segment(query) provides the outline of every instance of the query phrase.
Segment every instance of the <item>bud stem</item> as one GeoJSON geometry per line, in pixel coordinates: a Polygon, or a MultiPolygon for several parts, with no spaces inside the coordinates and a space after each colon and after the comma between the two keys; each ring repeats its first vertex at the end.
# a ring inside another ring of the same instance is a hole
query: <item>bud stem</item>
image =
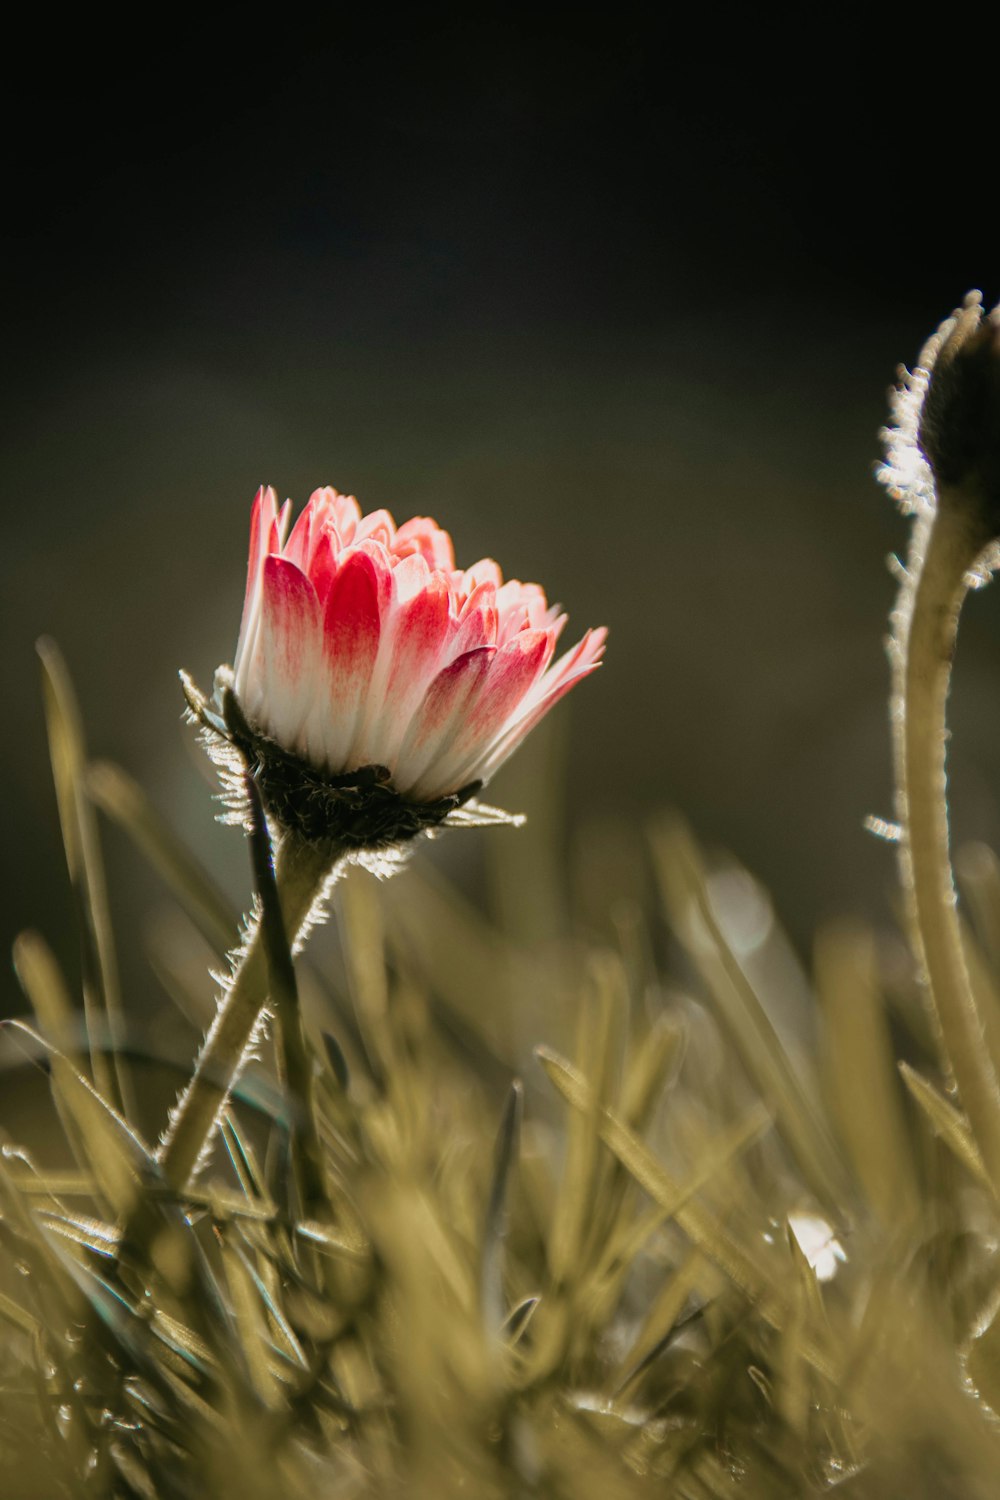
{"type": "Polygon", "coordinates": [[[935,515],[917,526],[908,564],[911,576],[900,603],[894,652],[902,695],[895,704],[897,777],[904,836],[901,846],[904,881],[909,891],[916,941],[923,962],[942,1049],[994,1190],[1000,1191],[1000,1088],[971,986],[956,905],[957,900],[950,857],[946,781],[946,704],[961,607],[968,589],[967,578],[986,542],[973,509],[941,486],[935,515]]]}
{"type": "MultiPolygon", "coordinates": [[[[269,993],[268,964],[260,921],[256,921],[201,1049],[192,1080],[179,1099],[161,1145],[160,1163],[166,1184],[179,1194],[185,1190],[240,1074],[269,993]]],[[[337,863],[337,852],[311,844],[286,831],[276,852],[275,872],[286,931],[292,944],[299,934],[321,890],[337,863]]]]}

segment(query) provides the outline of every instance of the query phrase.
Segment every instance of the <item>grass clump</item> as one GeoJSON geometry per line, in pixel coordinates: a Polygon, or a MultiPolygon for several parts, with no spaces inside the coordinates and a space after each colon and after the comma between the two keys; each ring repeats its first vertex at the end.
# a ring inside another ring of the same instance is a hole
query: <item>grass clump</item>
{"type": "MultiPolygon", "coordinates": [[[[87,830],[71,857],[94,999],[85,1022],[41,937],[25,935],[15,964],[35,1015],[7,1029],[44,1066],[75,1166],[44,1164],[52,1149],[6,1140],[0,1156],[2,1491],[17,1500],[61,1496],[621,1496],[992,1495],[1000,1461],[1000,1338],[996,1199],[971,1133],[938,1068],[914,982],[883,994],[875,940],[860,927],[828,930],[816,949],[819,1045],[803,1049],[779,1014],[787,998],[760,984],[761,956],[783,942],[757,885],[729,863],[706,862],[686,828],[670,819],[650,831],[650,865],[663,905],[629,910],[618,946],[568,940],[532,957],[475,914],[442,880],[416,868],[386,887],[353,870],[335,894],[343,961],[288,1053],[289,1012],[276,1003],[273,1035],[224,1111],[212,1160],[182,1194],[165,1184],[143,1097],[144,1066],[107,1022],[108,929],[94,808],[112,813],[163,877],[195,933],[223,952],[235,936],[225,900],[120,769],[87,766],[63,684],[53,735],[64,827],[87,830]],[[575,1017],[575,1038],[529,1053],[515,998],[529,967],[575,1017]]],[[[991,1018],[995,1009],[984,953],[1000,922],[995,866],[969,861],[982,939],[966,938],[991,1018]]]]}

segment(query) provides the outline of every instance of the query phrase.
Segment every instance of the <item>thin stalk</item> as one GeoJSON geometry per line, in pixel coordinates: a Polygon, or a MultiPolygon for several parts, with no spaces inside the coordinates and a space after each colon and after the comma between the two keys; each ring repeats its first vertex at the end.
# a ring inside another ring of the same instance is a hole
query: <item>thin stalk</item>
{"type": "MultiPolygon", "coordinates": [[[[176,1105],[160,1149],[160,1164],[166,1184],[176,1192],[183,1192],[214,1132],[221,1113],[240,1074],[270,990],[265,938],[259,920],[255,920],[227,991],[201,1049],[192,1080],[176,1105]]],[[[275,871],[286,933],[293,944],[339,857],[337,850],[321,849],[286,832],[277,848],[275,871]]]]}
{"type": "Polygon", "coordinates": [[[903,827],[902,856],[904,877],[909,888],[916,936],[938,1027],[940,1043],[994,1190],[1000,1192],[1000,1085],[984,1038],[984,1027],[975,1002],[962,941],[950,855],[946,784],[946,705],[961,607],[968,589],[967,578],[986,542],[968,506],[953,502],[945,490],[932,521],[919,529],[910,557],[910,571],[916,575],[898,616],[906,645],[900,662],[903,700],[897,703],[897,771],[903,827]]]}
{"type": "Polygon", "coordinates": [[[296,1200],[300,1217],[315,1218],[329,1203],[314,1112],[312,1060],[305,1037],[294,965],[275,874],[273,852],[258,788],[251,775],[246,777],[246,790],[251,813],[249,833],[256,886],[260,905],[260,927],[266,955],[271,1006],[274,1015],[277,1065],[289,1112],[288,1134],[296,1200]]]}

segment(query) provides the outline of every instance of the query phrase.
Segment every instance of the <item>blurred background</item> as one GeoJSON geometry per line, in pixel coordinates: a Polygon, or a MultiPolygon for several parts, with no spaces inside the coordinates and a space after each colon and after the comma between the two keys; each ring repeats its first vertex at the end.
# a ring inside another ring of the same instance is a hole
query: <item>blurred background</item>
{"type": "MultiPolygon", "coordinates": [[[[994,241],[984,234],[978,96],[959,63],[954,100],[937,83],[939,37],[903,66],[898,36],[826,34],[821,53],[758,14],[740,24],[686,15],[682,38],[665,7],[620,7],[589,31],[577,16],[524,22],[425,7],[403,22],[342,9],[325,23],[249,34],[244,13],[148,41],[81,28],[10,54],[5,135],[3,477],[8,518],[0,561],[3,804],[1,946],[26,924],[41,927],[72,965],[74,948],[33,645],[43,631],[61,643],[81,696],[91,750],[124,763],[241,902],[249,881],[239,838],[212,823],[211,783],[180,717],[179,666],[205,684],[236,644],[251,497],[262,481],[301,504],[320,483],[356,493],[366,508],[432,514],[451,530],[461,562],[493,554],[508,573],[540,581],[570,611],[570,640],[591,623],[611,626],[606,664],[492,786],[495,801],[549,816],[566,849],[602,848],[583,905],[612,904],[652,811],[677,806],[709,844],[733,849],[766,883],[801,950],[823,916],[848,910],[888,917],[895,884],[894,852],[862,829],[866,814],[892,817],[884,631],[894,592],[885,557],[905,546],[906,528],[872,478],[890,382],[970,285],[1000,294],[994,241]],[[558,786],[565,804],[538,808],[540,786],[558,786]]],[[[954,698],[954,818],[959,837],[997,841],[999,604],[989,589],[967,611],[954,698]]],[[[149,905],[154,890],[112,834],[113,907],[124,920],[149,905]]],[[[426,853],[474,890],[484,841],[513,834],[445,838],[426,853]]],[[[5,963],[2,1004],[22,1008],[5,963]]]]}

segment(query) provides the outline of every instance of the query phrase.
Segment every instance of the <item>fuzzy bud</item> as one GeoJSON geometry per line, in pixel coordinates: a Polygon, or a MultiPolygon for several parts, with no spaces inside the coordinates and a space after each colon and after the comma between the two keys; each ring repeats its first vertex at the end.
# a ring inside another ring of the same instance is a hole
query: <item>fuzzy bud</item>
{"type": "Polygon", "coordinates": [[[970,510],[986,542],[1000,538],[1000,306],[984,316],[980,292],[969,292],[963,304],[943,326],[920,361],[929,367],[929,380],[920,411],[917,441],[933,472],[939,505],[959,505],[970,510]]]}

